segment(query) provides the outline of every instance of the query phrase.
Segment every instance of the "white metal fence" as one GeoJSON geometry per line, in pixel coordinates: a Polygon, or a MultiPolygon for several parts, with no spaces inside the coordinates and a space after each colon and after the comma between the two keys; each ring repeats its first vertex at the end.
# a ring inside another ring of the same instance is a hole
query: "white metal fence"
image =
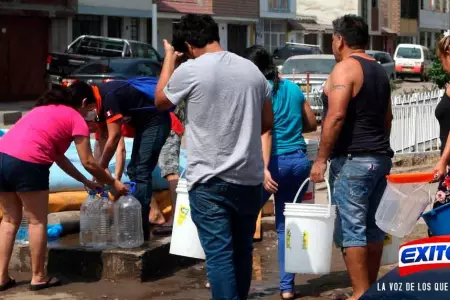
{"type": "Polygon", "coordinates": [[[391,146],[396,154],[406,154],[413,153],[434,152],[440,150],[439,133],[439,124],[435,117],[435,109],[445,90],[435,90],[423,92],[403,95],[392,98],[392,107],[394,119],[393,120],[391,134],[391,146]]]}
{"type": "Polygon", "coordinates": [[[434,90],[417,92],[394,96],[392,98],[392,104],[395,105],[405,105],[414,104],[433,103],[437,103],[443,95],[444,94],[444,90],[436,89],[434,90]]]}

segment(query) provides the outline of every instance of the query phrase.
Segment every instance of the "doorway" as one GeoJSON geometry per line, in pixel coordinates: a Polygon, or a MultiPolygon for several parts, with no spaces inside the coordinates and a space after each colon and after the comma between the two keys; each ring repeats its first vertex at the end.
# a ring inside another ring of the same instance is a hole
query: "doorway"
{"type": "Polygon", "coordinates": [[[228,34],[228,51],[232,52],[238,55],[243,55],[245,50],[247,47],[247,25],[228,24],[228,30],[227,28],[228,34]]]}

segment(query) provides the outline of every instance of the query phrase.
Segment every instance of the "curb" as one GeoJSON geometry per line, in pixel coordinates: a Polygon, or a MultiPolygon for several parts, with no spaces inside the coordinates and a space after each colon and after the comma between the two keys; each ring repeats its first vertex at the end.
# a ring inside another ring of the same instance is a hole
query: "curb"
{"type": "MultiPolygon", "coordinates": [[[[196,264],[199,260],[182,257],[169,254],[170,242],[170,237],[167,237],[159,239],[155,239],[150,242],[148,247],[137,249],[110,249],[106,250],[82,248],[78,246],[49,246],[46,265],[48,274],[59,274],[66,278],[71,278],[82,279],[83,281],[116,280],[134,280],[140,282],[160,278],[177,270],[196,264]]],[[[31,272],[31,261],[29,253],[29,247],[26,245],[16,245],[11,260],[11,269],[24,272],[31,272]]],[[[75,241],[75,235],[67,237],[75,241]]],[[[76,240],[78,243],[78,235],[76,235],[76,240]]]]}
{"type": "Polygon", "coordinates": [[[22,116],[22,112],[18,111],[10,111],[8,112],[0,112],[0,124],[2,124],[6,126],[14,125],[22,116]]]}

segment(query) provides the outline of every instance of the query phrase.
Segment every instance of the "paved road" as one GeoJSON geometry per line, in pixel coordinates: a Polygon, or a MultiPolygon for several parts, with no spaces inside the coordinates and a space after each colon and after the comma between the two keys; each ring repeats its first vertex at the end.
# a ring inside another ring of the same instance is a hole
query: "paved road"
{"type": "Polygon", "coordinates": [[[398,89],[393,92],[393,95],[399,95],[404,93],[408,93],[423,90],[427,90],[434,89],[436,88],[433,83],[429,82],[421,82],[417,79],[408,79],[397,83],[398,89]]]}

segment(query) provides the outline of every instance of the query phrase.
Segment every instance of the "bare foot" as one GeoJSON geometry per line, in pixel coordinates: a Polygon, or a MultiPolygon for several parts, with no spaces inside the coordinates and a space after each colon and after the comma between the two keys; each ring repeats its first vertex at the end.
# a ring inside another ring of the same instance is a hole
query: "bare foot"
{"type": "Polygon", "coordinates": [[[284,299],[288,299],[290,300],[295,298],[295,295],[291,292],[284,292],[281,294],[281,298],[284,299]]]}
{"type": "Polygon", "coordinates": [[[166,221],[158,205],[154,199],[153,197],[151,202],[150,209],[151,207],[149,218],[150,223],[156,225],[161,225],[166,223],[166,221]]]}

